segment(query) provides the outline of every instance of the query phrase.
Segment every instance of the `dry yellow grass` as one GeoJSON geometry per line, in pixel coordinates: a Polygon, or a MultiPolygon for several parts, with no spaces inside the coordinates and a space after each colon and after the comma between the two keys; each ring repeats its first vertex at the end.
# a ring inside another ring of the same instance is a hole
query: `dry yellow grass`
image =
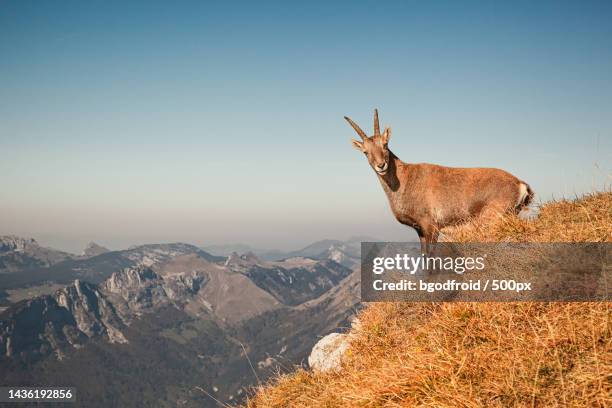
{"type": "Polygon", "coordinates": [[[461,227],[447,229],[444,234],[449,241],[461,242],[612,242],[612,192],[600,192],[583,196],[579,199],[551,202],[542,206],[538,217],[532,220],[528,220],[512,215],[505,216],[486,223],[475,221],[461,227]]]}
{"type": "MultiPolygon", "coordinates": [[[[612,347],[610,303],[371,303],[359,315],[361,326],[353,333],[351,345],[340,372],[321,374],[298,369],[295,373],[278,376],[271,384],[259,387],[247,402],[248,407],[376,407],[380,406],[399,407],[426,406],[430,407],[537,406],[612,407],[612,347]]],[[[510,215],[488,226],[474,225],[466,231],[459,229],[448,234],[454,240],[473,241],[612,242],[612,192],[589,195],[578,200],[554,202],[543,206],[539,219],[528,221],[510,215]]]]}

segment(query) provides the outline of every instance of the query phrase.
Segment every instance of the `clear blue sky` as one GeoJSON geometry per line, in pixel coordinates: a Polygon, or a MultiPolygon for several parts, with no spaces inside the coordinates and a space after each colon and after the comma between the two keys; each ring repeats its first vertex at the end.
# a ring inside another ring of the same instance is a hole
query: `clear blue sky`
{"type": "Polygon", "coordinates": [[[32,236],[49,245],[76,251],[91,239],[114,248],[134,243],[179,240],[202,244],[242,242],[261,247],[292,248],[320,238],[365,234],[388,240],[413,239],[413,232],[394,221],[379,183],[363,157],[349,145],[353,132],[341,118],[347,114],[371,132],[372,108],[379,107],[382,122],[393,127],[392,149],[403,161],[436,163],[453,166],[491,166],[505,168],[532,185],[541,200],[582,193],[610,182],[612,152],[612,2],[295,2],[108,2],[46,2],[14,0],[0,4],[0,232],[32,236]]]}

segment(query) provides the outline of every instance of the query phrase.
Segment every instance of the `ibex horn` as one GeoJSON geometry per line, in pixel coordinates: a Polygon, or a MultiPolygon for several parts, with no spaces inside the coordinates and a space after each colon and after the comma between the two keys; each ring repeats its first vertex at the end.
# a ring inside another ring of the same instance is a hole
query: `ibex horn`
{"type": "Polygon", "coordinates": [[[348,122],[364,141],[368,138],[364,131],[355,123],[348,117],[344,115],[344,119],[348,122]]]}
{"type": "Polygon", "coordinates": [[[374,135],[380,135],[380,128],[379,123],[378,112],[376,108],[374,111],[374,135]]]}

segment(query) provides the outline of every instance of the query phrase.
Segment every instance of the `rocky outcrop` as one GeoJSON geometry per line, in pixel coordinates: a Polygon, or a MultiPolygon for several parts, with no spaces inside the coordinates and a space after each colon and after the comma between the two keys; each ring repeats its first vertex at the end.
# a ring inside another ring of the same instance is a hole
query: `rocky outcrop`
{"type": "Polygon", "coordinates": [[[315,344],[308,359],[308,363],[312,370],[320,372],[335,371],[340,369],[343,357],[348,349],[350,344],[351,337],[355,331],[359,329],[359,322],[356,318],[352,324],[352,332],[344,334],[342,333],[332,333],[325,336],[315,344]]]}
{"type": "Polygon", "coordinates": [[[342,357],[348,348],[349,343],[347,334],[336,333],[332,333],[327,335],[317,342],[308,358],[308,364],[313,370],[323,372],[335,370],[339,369],[341,365],[342,357]]]}
{"type": "Polygon", "coordinates": [[[108,298],[112,300],[125,322],[129,322],[134,315],[138,315],[147,310],[156,308],[170,303],[185,304],[194,296],[207,281],[207,277],[195,271],[187,271],[183,273],[168,275],[164,277],[160,276],[149,267],[142,265],[131,268],[126,268],[121,271],[113,273],[108,279],[100,284],[100,289],[108,298]]]}
{"type": "Polygon", "coordinates": [[[65,308],[73,317],[76,324],[76,328],[90,338],[96,336],[106,336],[110,342],[126,343],[127,341],[121,331],[122,323],[113,306],[95,285],[90,284],[75,280],[74,284],[58,291],[54,297],[57,302],[58,306],[65,308]]]}
{"type": "Polygon", "coordinates": [[[43,296],[21,302],[2,313],[0,323],[0,354],[9,357],[21,357],[30,360],[52,353],[56,354],[58,358],[62,358],[66,347],[80,347],[91,337],[105,337],[109,342],[126,343],[126,339],[122,332],[123,323],[117,314],[113,306],[98,289],[96,286],[76,280],[73,284],[58,291],[53,295],[43,296]]]}
{"type": "Polygon", "coordinates": [[[113,273],[108,279],[100,284],[100,290],[106,294],[115,304],[126,321],[130,320],[130,315],[134,312],[138,312],[155,307],[168,302],[168,297],[164,287],[164,281],[151,268],[142,265],[131,268],[125,268],[118,272],[113,273]]]}
{"type": "Polygon", "coordinates": [[[10,235],[8,236],[0,236],[0,253],[3,253],[12,251],[19,252],[23,252],[27,249],[33,247],[39,247],[38,243],[32,238],[23,238],[15,236],[10,235]]]}
{"type": "Polygon", "coordinates": [[[37,241],[31,238],[23,238],[11,235],[0,236],[0,273],[15,272],[25,269],[44,267],[48,267],[73,257],[71,254],[64,252],[40,246],[37,241]]]}

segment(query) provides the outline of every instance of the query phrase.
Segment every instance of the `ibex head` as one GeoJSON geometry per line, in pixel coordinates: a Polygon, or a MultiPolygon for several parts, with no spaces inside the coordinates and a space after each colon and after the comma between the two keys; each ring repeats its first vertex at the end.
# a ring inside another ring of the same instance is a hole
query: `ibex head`
{"type": "Polygon", "coordinates": [[[374,134],[372,137],[368,137],[362,129],[348,117],[344,117],[362,139],[362,142],[352,139],[353,146],[365,154],[371,166],[379,175],[383,176],[387,173],[389,165],[389,155],[388,144],[391,134],[391,129],[387,127],[381,136],[378,116],[378,112],[375,108],[374,115],[374,134]]]}

